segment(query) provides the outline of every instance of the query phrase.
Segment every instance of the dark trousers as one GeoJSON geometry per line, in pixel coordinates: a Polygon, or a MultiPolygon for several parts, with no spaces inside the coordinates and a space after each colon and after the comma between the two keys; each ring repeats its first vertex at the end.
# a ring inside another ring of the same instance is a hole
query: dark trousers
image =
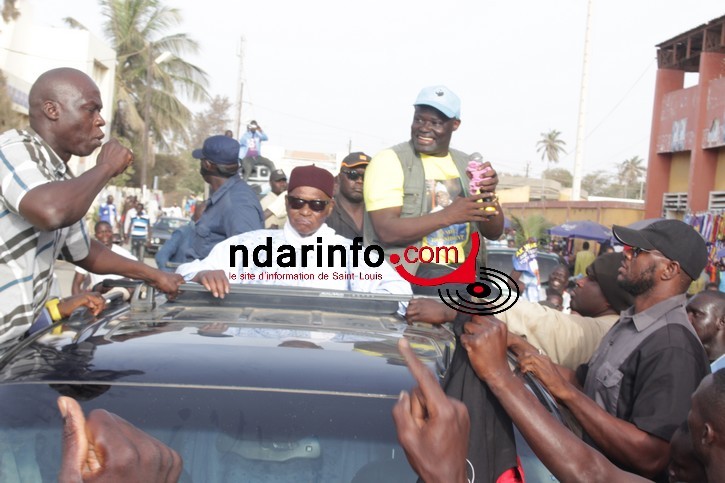
{"type": "Polygon", "coordinates": [[[146,238],[136,237],[137,238],[131,237],[131,252],[139,261],[143,261],[145,253],[146,238]]]}

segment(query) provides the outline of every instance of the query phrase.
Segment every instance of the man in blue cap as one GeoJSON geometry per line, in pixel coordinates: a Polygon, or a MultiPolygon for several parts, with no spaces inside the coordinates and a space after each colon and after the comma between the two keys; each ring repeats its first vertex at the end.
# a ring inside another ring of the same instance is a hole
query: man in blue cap
{"type": "MultiPolygon", "coordinates": [[[[376,244],[384,248],[387,257],[397,254],[408,272],[424,278],[431,278],[447,275],[470,254],[472,234],[477,231],[487,239],[498,239],[503,231],[504,216],[495,194],[498,178],[495,170],[477,154],[469,155],[449,147],[452,134],[461,124],[460,99],[449,89],[441,85],[423,88],[414,103],[414,113],[410,140],[387,149],[374,156],[366,170],[364,185],[364,199],[367,212],[364,229],[366,245],[376,244]],[[413,253],[424,253],[430,248],[443,258],[430,263],[423,257],[409,257],[413,253]],[[450,203],[438,203],[436,195],[444,189],[450,203]],[[469,168],[470,161],[475,169],[469,168]]],[[[485,264],[485,249],[483,242],[479,252],[481,264],[485,264]]],[[[424,294],[427,287],[415,287],[414,291],[424,294]]]]}
{"type": "Polygon", "coordinates": [[[200,173],[210,188],[210,196],[203,214],[195,224],[189,248],[186,253],[186,261],[205,258],[216,244],[232,236],[263,228],[263,219],[262,210],[257,196],[245,181],[239,176],[238,143],[233,139],[223,135],[217,135],[205,139],[202,148],[193,151],[192,156],[200,161],[200,173]]]}
{"type": "MultiPolygon", "coordinates": [[[[447,87],[440,85],[424,88],[415,100],[410,140],[387,149],[374,156],[366,169],[363,187],[366,215],[363,225],[365,245],[383,246],[387,259],[396,254],[405,270],[422,278],[435,278],[450,273],[471,253],[472,233],[479,232],[482,238],[498,239],[503,231],[504,216],[494,192],[499,180],[494,169],[478,155],[469,155],[449,147],[452,135],[461,124],[460,98],[447,87]],[[441,255],[432,263],[416,263],[431,261],[425,253],[441,255]],[[474,166],[469,176],[469,161],[474,166]],[[440,196],[444,190],[448,196],[440,196]]],[[[477,476],[482,480],[493,481],[516,466],[516,453],[511,422],[501,407],[495,402],[467,364],[465,352],[457,346],[451,368],[444,384],[447,394],[463,401],[472,412],[471,435],[469,458],[477,476]]],[[[424,287],[413,285],[413,293],[438,295],[438,287],[424,287]]],[[[478,255],[480,265],[485,264],[485,245],[482,241],[478,255]]],[[[446,289],[460,291],[460,285],[447,284],[446,289]]]]}

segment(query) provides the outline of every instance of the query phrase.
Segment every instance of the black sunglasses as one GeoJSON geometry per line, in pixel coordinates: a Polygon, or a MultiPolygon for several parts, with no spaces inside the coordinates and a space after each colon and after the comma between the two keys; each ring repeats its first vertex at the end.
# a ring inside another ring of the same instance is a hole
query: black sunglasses
{"type": "Polygon", "coordinates": [[[364,179],[364,172],[361,173],[353,170],[341,170],[342,173],[345,174],[347,178],[351,181],[356,181],[359,179],[364,179]]]}
{"type": "Polygon", "coordinates": [[[289,204],[292,209],[299,210],[303,208],[303,206],[307,204],[312,211],[316,212],[320,212],[324,210],[327,206],[329,204],[329,200],[308,200],[288,195],[287,196],[287,200],[289,204]]]}
{"type": "Polygon", "coordinates": [[[634,247],[626,245],[625,244],[623,250],[625,254],[626,253],[631,254],[631,258],[637,258],[640,254],[644,252],[647,253],[651,251],[638,247],[634,247]]]}

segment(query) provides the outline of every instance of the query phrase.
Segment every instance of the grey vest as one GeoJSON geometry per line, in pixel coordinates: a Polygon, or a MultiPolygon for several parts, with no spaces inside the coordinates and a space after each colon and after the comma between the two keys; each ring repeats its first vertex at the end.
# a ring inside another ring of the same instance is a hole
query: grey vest
{"type": "MultiPolygon", "coordinates": [[[[425,206],[425,174],[423,164],[420,156],[413,148],[412,142],[408,141],[389,148],[395,152],[401,164],[404,176],[403,189],[404,194],[401,212],[401,218],[419,217],[428,212],[425,206]]],[[[374,231],[368,212],[366,210],[364,225],[364,245],[376,244],[383,247],[388,262],[392,254],[398,254],[402,264],[409,273],[415,274],[419,263],[411,264],[406,262],[403,256],[403,252],[409,245],[395,245],[383,243],[374,231]]],[[[466,173],[469,156],[460,150],[448,149],[458,171],[462,186],[464,196],[469,196],[468,177],[466,173]]],[[[478,266],[483,267],[486,263],[486,250],[483,237],[481,237],[481,245],[478,255],[478,266]]],[[[471,242],[470,237],[463,249],[467,255],[470,250],[471,242]]],[[[471,234],[478,229],[475,223],[469,223],[469,230],[471,234]]],[[[422,239],[412,245],[420,249],[422,239]]]]}

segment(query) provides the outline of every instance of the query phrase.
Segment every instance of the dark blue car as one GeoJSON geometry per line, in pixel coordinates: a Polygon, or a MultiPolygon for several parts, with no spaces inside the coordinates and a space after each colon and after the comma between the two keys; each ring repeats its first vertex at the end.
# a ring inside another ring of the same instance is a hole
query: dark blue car
{"type": "MultiPolygon", "coordinates": [[[[184,458],[183,482],[310,482],[417,481],[398,443],[390,412],[402,389],[410,389],[414,383],[396,347],[399,339],[405,337],[422,360],[442,378],[451,359],[456,339],[445,326],[409,325],[396,315],[397,303],[395,297],[278,287],[238,286],[221,302],[196,286],[185,286],[187,290],[173,303],[152,295],[147,287],[138,288],[132,303],[113,302],[97,320],[79,314],[4,350],[0,364],[0,480],[4,482],[56,481],[61,455],[61,419],[55,403],[60,394],[78,399],[86,413],[97,407],[112,411],[175,449],[184,458]]],[[[530,456],[524,458],[526,466],[537,461],[530,456]]]]}

